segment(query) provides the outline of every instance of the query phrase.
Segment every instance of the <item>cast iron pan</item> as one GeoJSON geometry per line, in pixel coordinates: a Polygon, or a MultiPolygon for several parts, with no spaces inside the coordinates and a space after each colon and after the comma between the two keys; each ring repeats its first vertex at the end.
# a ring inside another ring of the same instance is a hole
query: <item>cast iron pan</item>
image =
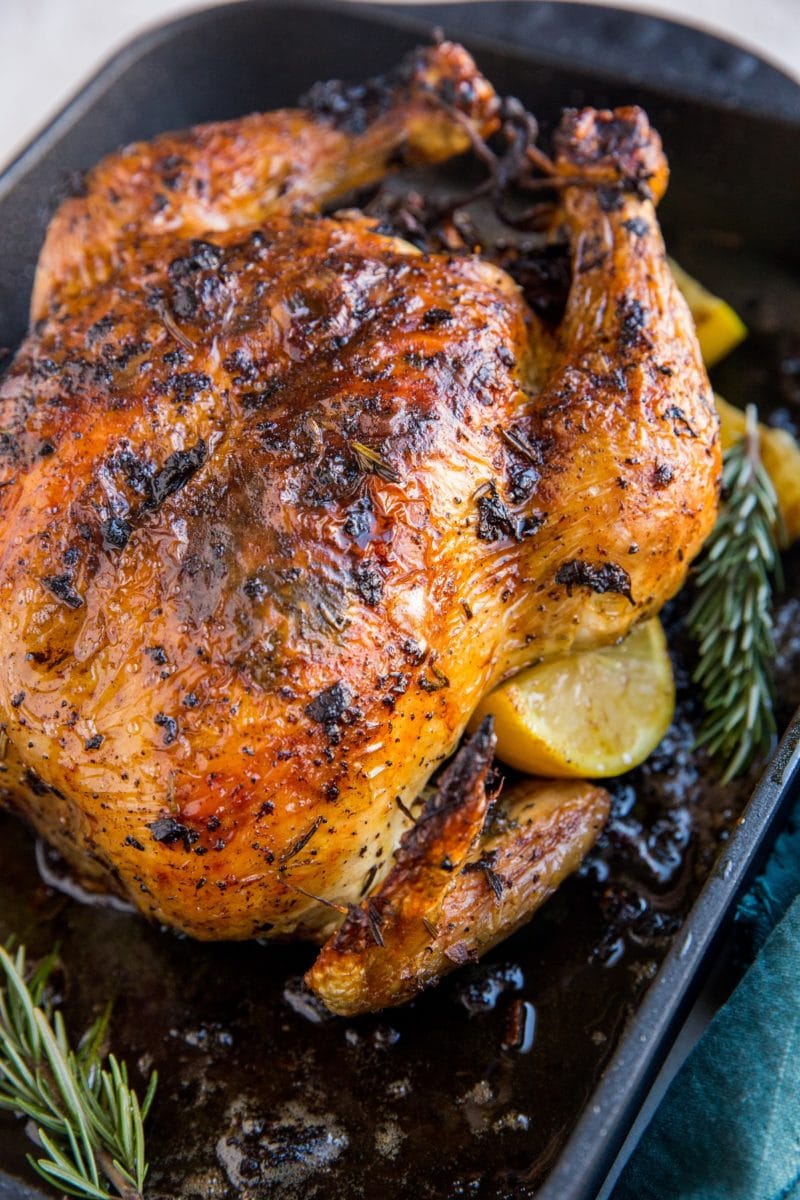
{"type": "MultiPolygon", "coordinates": [[[[665,613],[679,686],[677,718],[665,741],[645,766],[611,785],[615,812],[597,850],[528,928],[409,1007],[354,1022],[325,1018],[298,986],[312,953],[304,946],[197,945],[111,909],[88,909],[39,882],[31,836],[11,818],[0,818],[0,936],[19,934],[35,952],[62,944],[64,1012],[75,1032],[113,995],[113,1047],[137,1069],[158,1068],[162,1081],[150,1126],[149,1200],[363,1200],[470,1197],[575,1200],[596,1196],[708,964],[724,920],[791,800],[800,762],[800,638],[800,554],[786,560],[786,588],[777,612],[779,724],[788,731],[768,770],[722,789],[711,766],[691,748],[699,708],[689,680],[693,656],[682,635],[680,598],[665,613]]],[[[755,333],[720,370],[714,382],[735,401],[755,400],[773,420],[796,429],[800,423],[800,212],[795,191],[800,172],[800,91],[778,72],[734,47],[671,23],[595,7],[531,3],[440,6],[392,11],[257,0],[190,16],[141,38],[110,63],[0,179],[0,344],[13,349],[22,335],[34,265],[48,217],[75,172],[123,142],[199,121],[290,104],[317,79],[382,71],[429,34],[432,19],[462,36],[500,92],[516,94],[546,122],[569,104],[642,103],[664,137],[674,180],[662,211],[670,247],[684,264],[734,301],[755,333]]],[[[38,1197],[24,1163],[25,1139],[21,1123],[3,1117],[0,1127],[0,1197],[38,1197]]]]}

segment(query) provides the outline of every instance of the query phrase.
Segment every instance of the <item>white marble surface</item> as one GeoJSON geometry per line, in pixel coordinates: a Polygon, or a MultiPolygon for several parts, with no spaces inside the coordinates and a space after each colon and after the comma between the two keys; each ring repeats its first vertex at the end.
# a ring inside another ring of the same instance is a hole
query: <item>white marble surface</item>
{"type": "MultiPolygon", "coordinates": [[[[0,0],[0,31],[3,48],[3,65],[0,74],[0,163],[4,162],[30,137],[97,66],[130,37],[151,24],[211,3],[193,5],[185,0],[0,0]]],[[[800,0],[611,0],[619,6],[641,9],[693,23],[755,49],[800,79],[800,0]]]]}

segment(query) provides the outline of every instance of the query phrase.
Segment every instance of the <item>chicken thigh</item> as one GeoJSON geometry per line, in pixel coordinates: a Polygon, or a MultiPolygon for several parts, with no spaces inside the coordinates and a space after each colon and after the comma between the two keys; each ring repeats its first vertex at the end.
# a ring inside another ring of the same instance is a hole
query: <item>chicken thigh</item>
{"type": "Polygon", "coordinates": [[[37,271],[31,330],[0,387],[0,696],[8,797],[90,885],[115,890],[153,918],[200,938],[326,937],[348,916],[313,982],[340,1012],[388,1004],[475,951],[463,912],[482,912],[480,949],[520,922],[548,890],[513,858],[517,843],[531,860],[531,812],[546,828],[553,880],[575,864],[603,822],[606,794],[587,785],[544,785],[547,795],[514,794],[492,814],[485,784],[493,741],[486,727],[461,754],[410,834],[417,803],[430,776],[453,752],[480,697],[506,676],[544,657],[615,641],[675,594],[714,520],[720,466],[716,414],[688,312],[670,278],[654,208],[667,182],[660,142],[639,110],[568,112],[554,140],[561,191],[553,226],[569,238],[573,278],[565,317],[555,331],[536,319],[509,275],[476,255],[425,254],[356,211],[321,215],[337,199],[402,161],[440,161],[497,127],[497,98],[463,49],[447,43],[415,54],[394,78],[359,88],[317,87],[304,108],[216,124],[124,149],[89,172],[84,195],[66,201],[53,219],[37,271]],[[415,947],[391,925],[412,892],[432,901],[416,908],[415,947]],[[454,935],[421,972],[420,927],[435,942],[445,912],[454,935]]]}

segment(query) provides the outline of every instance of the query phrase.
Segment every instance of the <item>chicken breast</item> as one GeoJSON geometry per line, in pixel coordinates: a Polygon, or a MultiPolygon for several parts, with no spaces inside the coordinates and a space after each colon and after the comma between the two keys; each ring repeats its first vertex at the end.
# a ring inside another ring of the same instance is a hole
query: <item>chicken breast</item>
{"type": "MultiPolygon", "coordinates": [[[[676,592],[715,518],[720,461],[716,415],[689,315],[672,282],[653,206],[667,183],[661,144],[640,110],[568,113],[555,140],[560,202],[552,225],[569,238],[573,274],[566,315],[555,333],[535,318],[510,276],[476,255],[424,254],[358,213],[319,215],[336,198],[384,173],[400,157],[437,162],[497,126],[497,98],[463,49],[446,43],[415,55],[394,79],[358,89],[318,87],[304,108],[213,125],[125,149],[88,173],[85,195],[68,200],[53,219],[37,273],[31,330],[0,388],[0,698],[11,801],[91,884],[115,889],[151,917],[200,938],[327,936],[350,907],[381,885],[426,781],[452,753],[479,698],[505,676],[541,658],[617,640],[676,592]]],[[[579,837],[584,850],[599,827],[602,800],[589,788],[579,837]]],[[[473,855],[488,809],[472,830],[473,855]]]]}

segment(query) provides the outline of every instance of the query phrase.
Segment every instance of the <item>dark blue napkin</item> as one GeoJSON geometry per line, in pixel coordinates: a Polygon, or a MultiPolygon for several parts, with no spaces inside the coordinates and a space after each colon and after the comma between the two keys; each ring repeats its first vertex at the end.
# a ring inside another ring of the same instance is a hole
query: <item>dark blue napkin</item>
{"type": "Polygon", "coordinates": [[[614,1200],[800,1200],[800,810],[798,806],[766,869],[740,907],[737,919],[746,923],[758,953],[751,967],[716,1017],[675,1078],[614,1193],[614,1200]]]}

